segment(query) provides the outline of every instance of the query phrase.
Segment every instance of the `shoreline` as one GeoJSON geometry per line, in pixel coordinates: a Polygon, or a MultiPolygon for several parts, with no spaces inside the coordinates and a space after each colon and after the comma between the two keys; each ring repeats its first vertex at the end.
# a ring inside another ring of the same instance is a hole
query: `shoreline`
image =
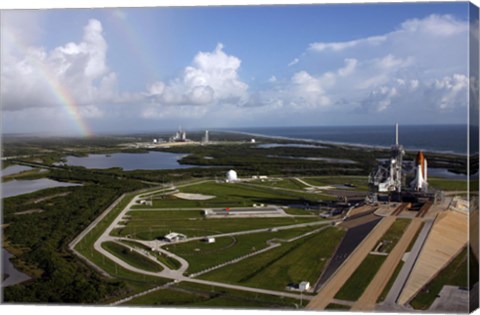
{"type": "MultiPolygon", "coordinates": [[[[331,141],[319,140],[303,138],[299,138],[280,136],[267,135],[241,131],[231,130],[211,130],[214,131],[253,136],[266,138],[270,139],[274,139],[296,141],[306,142],[311,144],[312,143],[320,145],[324,144],[325,145],[343,146],[357,148],[375,149],[386,150],[390,150],[390,146],[375,145],[367,144],[350,143],[331,141]]],[[[405,149],[406,152],[413,153],[420,151],[436,154],[449,155],[459,157],[466,157],[469,155],[466,153],[462,153],[451,151],[425,150],[427,149],[405,149]]]]}

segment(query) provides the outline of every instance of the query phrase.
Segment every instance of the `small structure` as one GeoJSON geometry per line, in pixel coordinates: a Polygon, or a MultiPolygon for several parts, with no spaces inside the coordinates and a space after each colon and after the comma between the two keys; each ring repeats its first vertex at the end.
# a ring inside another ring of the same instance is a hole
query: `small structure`
{"type": "Polygon", "coordinates": [[[302,291],[308,291],[310,288],[310,282],[306,281],[301,281],[303,282],[300,282],[299,286],[299,290],[302,291]]]}
{"type": "Polygon", "coordinates": [[[179,241],[184,240],[187,238],[186,235],[178,233],[172,232],[164,236],[164,239],[167,241],[172,243],[175,242],[179,241]]]}
{"type": "Polygon", "coordinates": [[[153,143],[156,144],[158,143],[158,140],[157,139],[153,139],[153,143]]]}
{"type": "Polygon", "coordinates": [[[216,241],[214,237],[206,237],[204,240],[205,242],[211,244],[211,243],[215,243],[215,241],[216,241]]]}
{"type": "Polygon", "coordinates": [[[152,200],[139,200],[139,204],[143,205],[152,206],[152,200]]]}
{"type": "Polygon", "coordinates": [[[253,137],[250,142],[253,144],[257,142],[256,141],[253,137]]]}
{"type": "Polygon", "coordinates": [[[226,181],[229,182],[236,182],[238,180],[237,173],[237,172],[233,170],[229,170],[226,175],[226,181]]]}
{"type": "Polygon", "coordinates": [[[205,134],[202,140],[202,141],[204,144],[208,144],[209,142],[209,133],[207,129],[205,132],[205,134]]]}

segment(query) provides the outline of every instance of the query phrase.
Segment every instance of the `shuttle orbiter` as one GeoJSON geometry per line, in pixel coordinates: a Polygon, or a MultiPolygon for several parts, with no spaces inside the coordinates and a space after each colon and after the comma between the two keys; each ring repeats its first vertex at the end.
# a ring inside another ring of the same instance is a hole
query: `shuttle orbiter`
{"type": "Polygon", "coordinates": [[[416,157],[416,174],[415,178],[412,182],[411,185],[412,185],[414,190],[417,191],[427,192],[428,190],[427,173],[427,161],[422,151],[419,151],[416,157]]]}

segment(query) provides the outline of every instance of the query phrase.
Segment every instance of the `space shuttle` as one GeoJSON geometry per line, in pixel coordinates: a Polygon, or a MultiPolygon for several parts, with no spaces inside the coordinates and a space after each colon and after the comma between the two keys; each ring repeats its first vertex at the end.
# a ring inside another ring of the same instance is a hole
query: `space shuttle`
{"type": "Polygon", "coordinates": [[[415,191],[419,191],[426,192],[428,191],[427,172],[427,161],[422,151],[417,152],[416,161],[415,163],[416,167],[416,174],[415,178],[411,183],[411,185],[415,191]]]}

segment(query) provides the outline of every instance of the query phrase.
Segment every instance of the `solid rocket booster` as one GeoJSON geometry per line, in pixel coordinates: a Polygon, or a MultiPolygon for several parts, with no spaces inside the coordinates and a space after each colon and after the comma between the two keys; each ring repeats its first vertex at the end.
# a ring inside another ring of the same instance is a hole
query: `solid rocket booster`
{"type": "Polygon", "coordinates": [[[425,191],[428,189],[427,176],[427,160],[426,160],[422,151],[419,151],[416,157],[416,176],[414,180],[414,189],[417,191],[425,191]]]}

